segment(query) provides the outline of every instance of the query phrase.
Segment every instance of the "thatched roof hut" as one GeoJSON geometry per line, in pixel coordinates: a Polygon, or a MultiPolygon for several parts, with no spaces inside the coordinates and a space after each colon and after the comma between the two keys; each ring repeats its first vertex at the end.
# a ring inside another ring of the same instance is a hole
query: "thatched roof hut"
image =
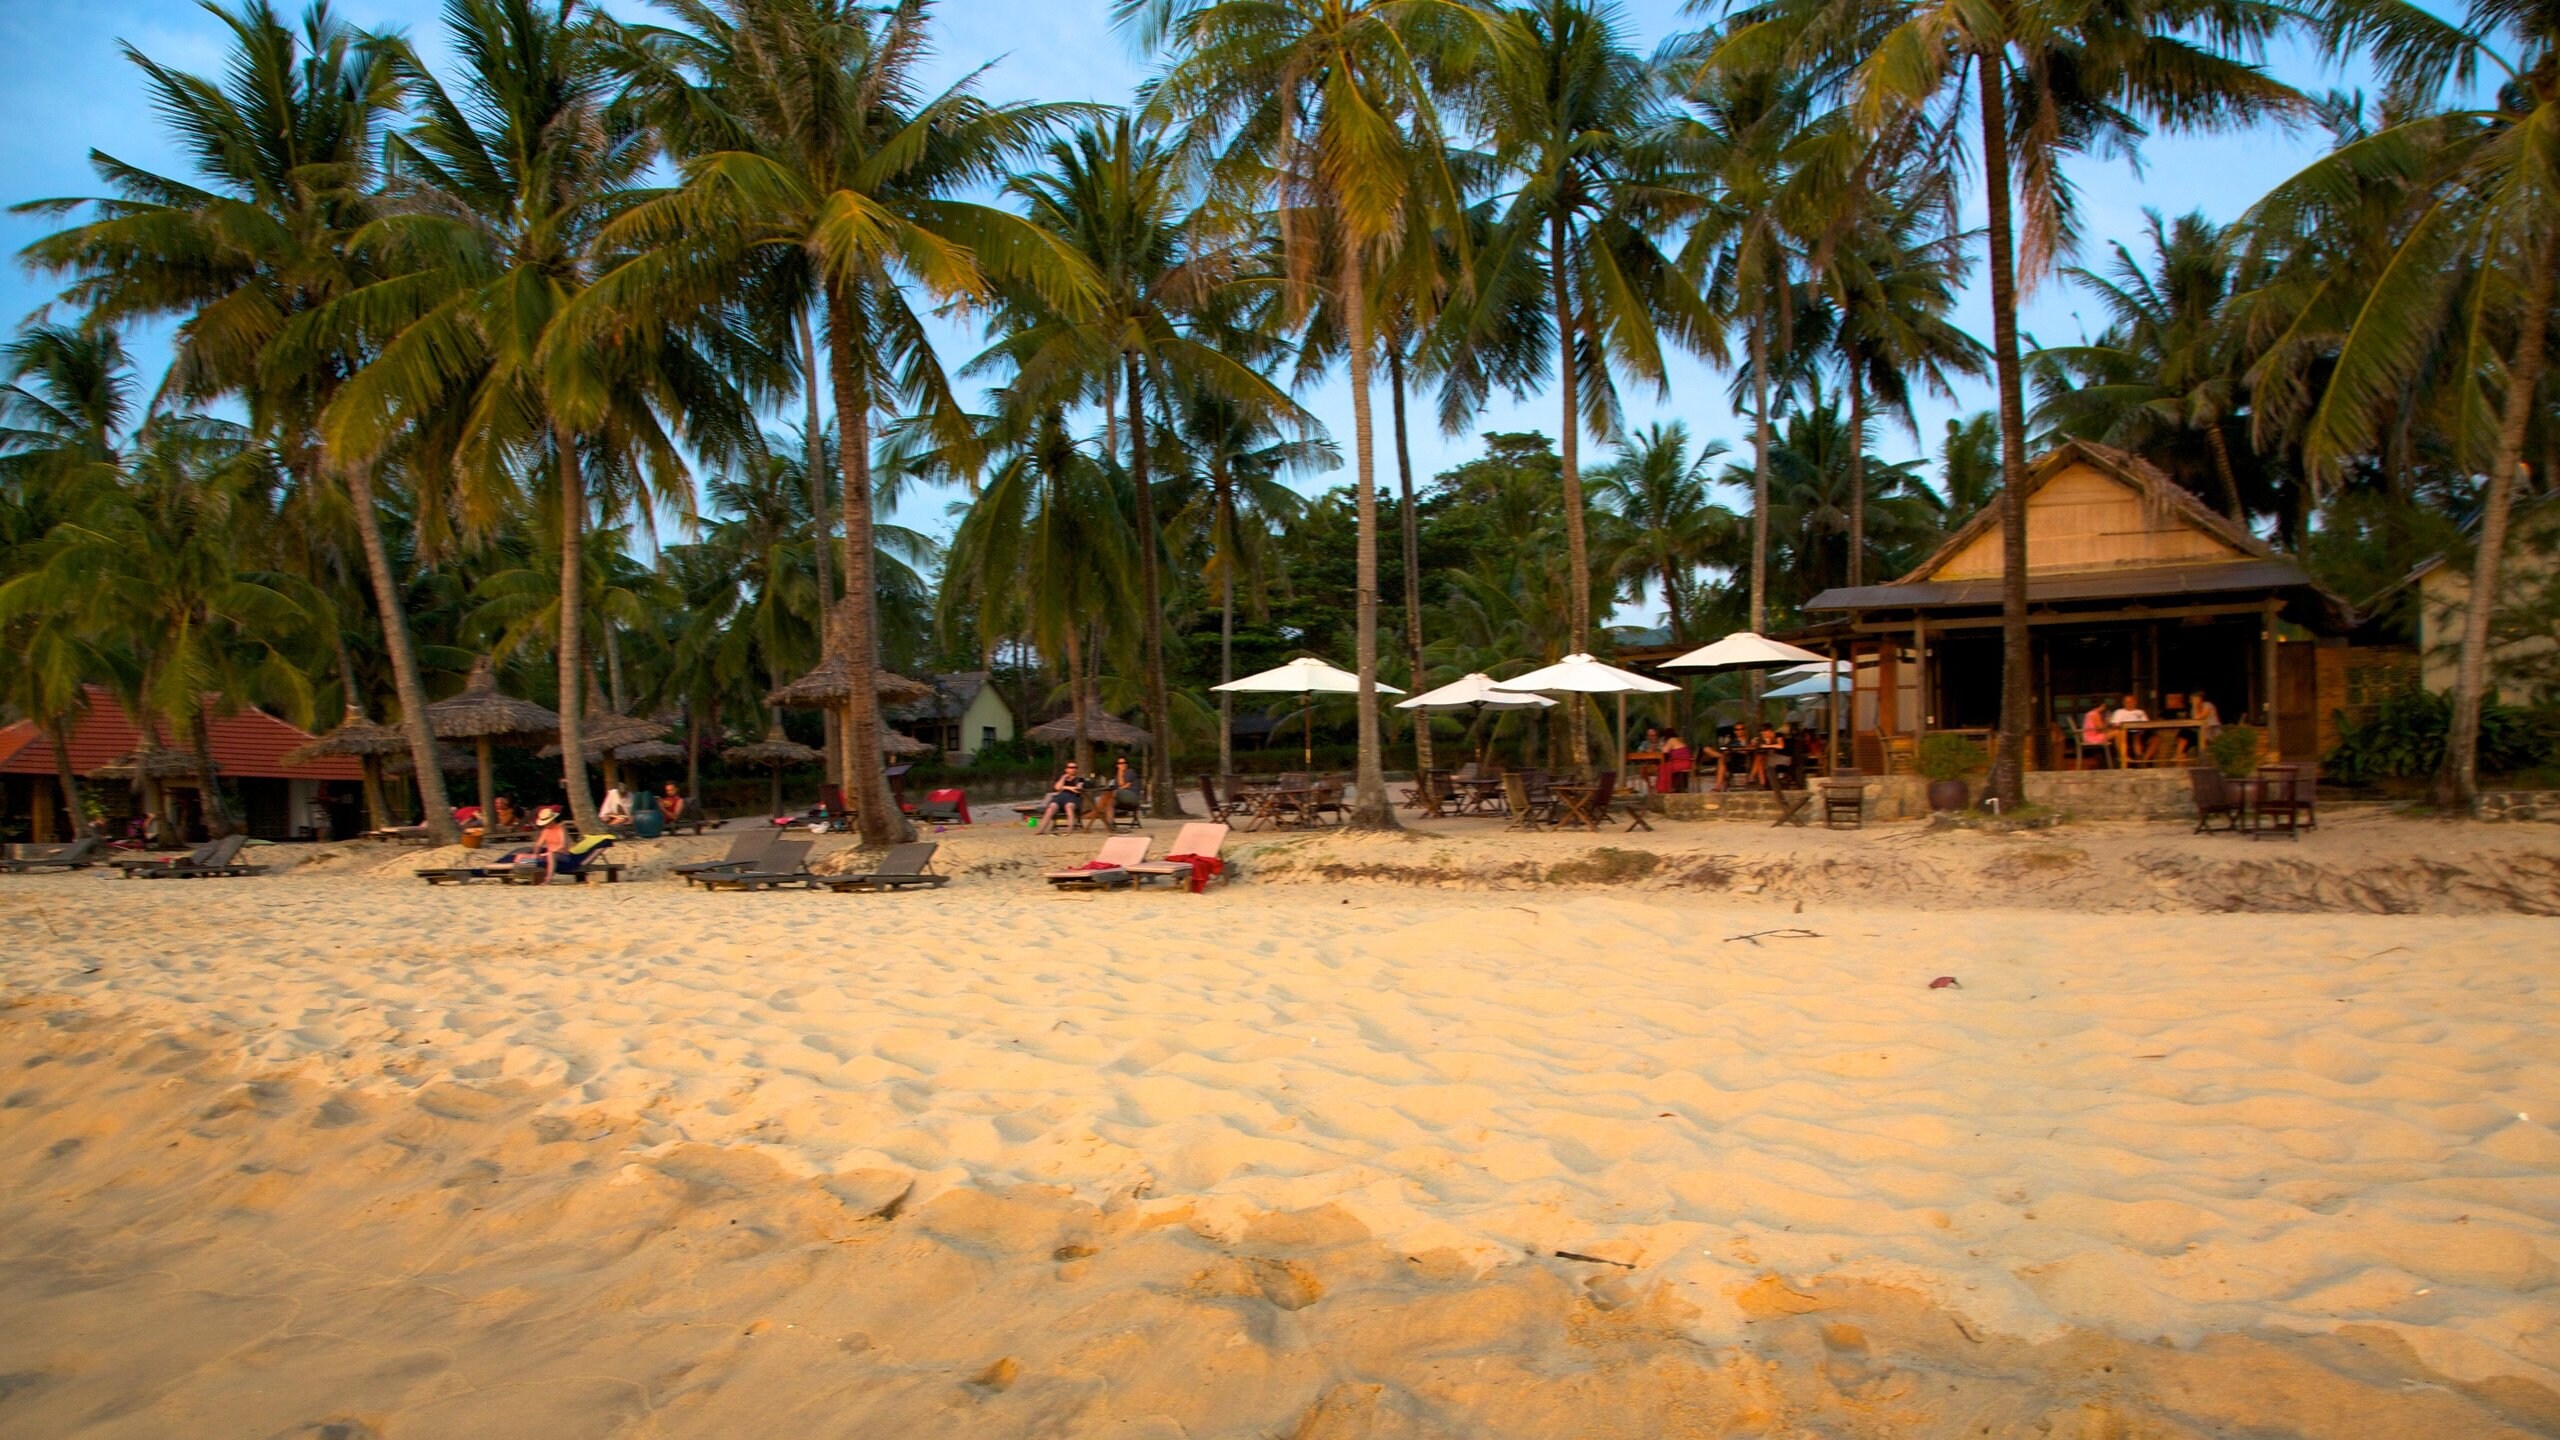
{"type": "Polygon", "coordinates": [[[428,727],[440,739],[527,739],[555,734],[560,718],[547,707],[498,691],[492,660],[485,656],[476,660],[463,692],[427,706],[428,727]]]}
{"type": "Polygon", "coordinates": [[[409,749],[407,736],[400,730],[364,718],[351,704],[339,725],[308,744],[288,753],[287,762],[298,763],[334,756],[377,758],[403,753],[409,749]]]}
{"type": "MultiPolygon", "coordinates": [[[[767,703],[795,708],[837,708],[847,703],[854,692],[854,667],[846,656],[829,656],[803,676],[770,693],[767,703]]],[[[934,692],[929,685],[883,670],[877,672],[875,691],[882,705],[910,703],[930,697],[934,692]]]]}
{"type": "MultiPolygon", "coordinates": [[[[1085,723],[1086,735],[1091,742],[1108,747],[1143,747],[1153,743],[1151,733],[1107,713],[1088,717],[1085,723]]],[[[1027,738],[1047,744],[1070,744],[1076,739],[1076,722],[1072,714],[1036,726],[1025,732],[1027,738]]]]}

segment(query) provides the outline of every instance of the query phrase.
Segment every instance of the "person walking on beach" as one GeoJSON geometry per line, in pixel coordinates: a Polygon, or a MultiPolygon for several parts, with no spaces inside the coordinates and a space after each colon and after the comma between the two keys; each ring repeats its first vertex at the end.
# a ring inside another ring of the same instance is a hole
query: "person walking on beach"
{"type": "Polygon", "coordinates": [[[1068,761],[1047,797],[1035,833],[1054,833],[1061,818],[1074,822],[1080,820],[1082,804],[1087,783],[1075,761],[1068,761]]]}

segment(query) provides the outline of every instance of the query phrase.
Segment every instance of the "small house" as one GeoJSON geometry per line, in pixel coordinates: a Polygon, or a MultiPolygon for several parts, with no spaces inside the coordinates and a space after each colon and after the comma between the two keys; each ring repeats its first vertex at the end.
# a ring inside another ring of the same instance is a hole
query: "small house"
{"type": "Polygon", "coordinates": [[[991,745],[1014,738],[1017,718],[991,682],[990,671],[935,674],[924,678],[934,691],[930,697],[913,703],[888,707],[884,715],[892,726],[951,755],[974,756],[991,745]]]}
{"type": "MultiPolygon", "coordinates": [[[[2074,440],[2034,460],[2024,478],[2033,765],[2049,769],[2073,762],[2072,729],[2086,709],[2129,693],[2155,715],[2168,694],[2208,696],[2226,723],[2257,724],[2284,758],[2314,758],[2334,736],[2330,717],[2345,700],[2354,616],[2295,563],[2131,454],[2074,440]]],[[[1913,571],[1885,584],[1827,589],[1804,606],[1816,624],[1793,639],[1855,660],[1854,708],[1843,716],[1863,764],[1881,771],[1886,756],[1929,730],[1956,730],[1988,740],[2001,719],[2004,526],[1996,501],[1963,525],[1913,571]]]]}
{"type": "MultiPolygon", "coordinates": [[[[2550,617],[2560,613],[2560,502],[2549,495],[2515,505],[2501,565],[2499,610],[2493,614],[2487,679],[2490,698],[2519,706],[2560,696],[2560,637],[2555,637],[2550,617]]],[[[2414,583],[2417,593],[2416,620],[2423,686],[2439,694],[2453,688],[2473,578],[2471,556],[2438,555],[2421,564],[2402,585],[2414,583]]]]}

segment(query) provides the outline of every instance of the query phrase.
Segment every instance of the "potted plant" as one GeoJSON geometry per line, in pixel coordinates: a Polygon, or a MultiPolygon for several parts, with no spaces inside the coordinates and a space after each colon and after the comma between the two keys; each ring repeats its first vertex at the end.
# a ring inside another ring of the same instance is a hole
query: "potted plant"
{"type": "Polygon", "coordinates": [[[1954,812],[1964,810],[1970,794],[1965,778],[1987,767],[1989,756],[1982,746],[1966,736],[1942,732],[1923,736],[1916,750],[1916,767],[1930,782],[1926,795],[1932,812],[1954,812]]]}
{"type": "Polygon", "coordinates": [[[2226,777],[2237,779],[2252,776],[2259,762],[2261,738],[2258,728],[2243,724],[2226,725],[2205,747],[2206,759],[2226,777]]]}

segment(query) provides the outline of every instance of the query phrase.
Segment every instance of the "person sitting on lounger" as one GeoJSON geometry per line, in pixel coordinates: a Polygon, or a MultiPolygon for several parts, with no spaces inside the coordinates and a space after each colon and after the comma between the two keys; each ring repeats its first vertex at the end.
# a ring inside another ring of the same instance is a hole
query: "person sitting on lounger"
{"type": "Polygon", "coordinates": [[[618,785],[609,788],[598,811],[599,820],[608,826],[628,824],[633,820],[632,798],[618,785]]]}
{"type": "Polygon", "coordinates": [[[1113,824],[1120,809],[1137,810],[1140,802],[1135,780],[1127,755],[1116,756],[1114,773],[1109,785],[1102,793],[1100,800],[1101,813],[1106,825],[1113,824]]]}
{"type": "Polygon", "coordinates": [[[502,794],[494,797],[495,825],[501,829],[514,829],[523,823],[523,816],[510,797],[502,794]]]}
{"type": "Polygon", "coordinates": [[[1087,782],[1075,762],[1069,760],[1045,801],[1035,833],[1053,833],[1062,818],[1072,823],[1080,819],[1087,782]]]}
{"type": "Polygon", "coordinates": [[[663,787],[659,799],[659,807],[665,816],[667,825],[672,828],[685,818],[686,805],[675,784],[669,781],[663,787]]]}
{"type": "Polygon", "coordinates": [[[504,862],[523,872],[538,870],[544,875],[541,883],[547,883],[559,873],[561,859],[571,845],[561,809],[555,806],[543,806],[533,819],[538,831],[531,847],[509,853],[504,862]]]}

